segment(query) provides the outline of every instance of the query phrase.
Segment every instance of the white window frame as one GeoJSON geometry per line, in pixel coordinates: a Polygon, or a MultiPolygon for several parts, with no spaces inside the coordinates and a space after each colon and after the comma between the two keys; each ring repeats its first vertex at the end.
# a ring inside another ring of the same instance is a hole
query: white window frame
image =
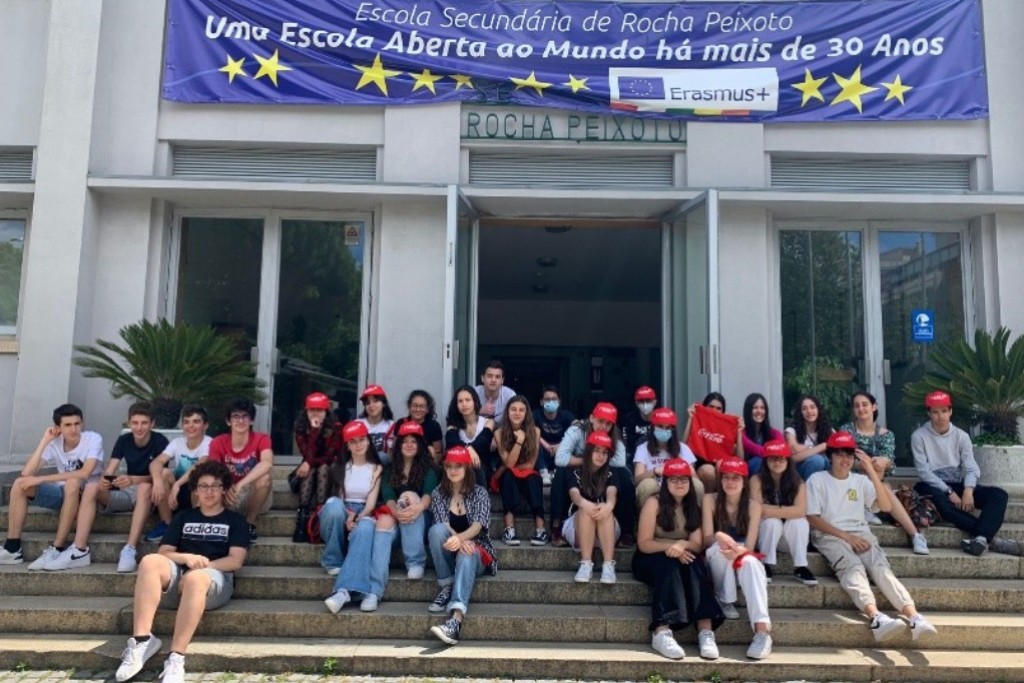
{"type": "Polygon", "coordinates": [[[357,385],[362,386],[367,383],[369,354],[371,349],[370,337],[373,272],[377,254],[374,247],[377,228],[377,212],[335,212],[295,210],[214,209],[183,208],[174,210],[168,247],[166,287],[162,315],[170,319],[176,317],[182,228],[183,220],[193,218],[257,219],[263,220],[263,238],[260,281],[260,303],[257,330],[257,343],[253,359],[256,363],[256,376],[267,383],[268,404],[258,408],[254,429],[269,433],[273,398],[273,385],[277,351],[276,340],[281,254],[282,222],[294,220],[308,220],[338,222],[362,222],[364,227],[359,363],[357,385]]]}
{"type": "Polygon", "coordinates": [[[26,263],[29,251],[31,226],[30,213],[29,209],[0,209],[0,220],[22,220],[25,224],[23,247],[16,321],[14,325],[0,325],[0,337],[7,337],[18,338],[25,293],[25,284],[27,273],[26,263]]]}

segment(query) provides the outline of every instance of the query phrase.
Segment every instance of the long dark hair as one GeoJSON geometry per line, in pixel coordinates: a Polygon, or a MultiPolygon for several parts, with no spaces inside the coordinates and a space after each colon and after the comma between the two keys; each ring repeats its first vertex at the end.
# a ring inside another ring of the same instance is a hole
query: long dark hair
{"type": "MultiPolygon", "coordinates": [[[[675,531],[675,512],[677,504],[668,487],[668,478],[664,476],[658,494],[659,505],[657,519],[657,526],[666,531],[675,531]]],[[[692,477],[688,477],[690,484],[689,488],[679,505],[683,513],[685,524],[684,530],[689,533],[700,527],[701,523],[701,513],[692,477]]]]}
{"type": "Polygon", "coordinates": [[[415,398],[422,398],[427,404],[427,411],[424,420],[436,420],[436,404],[432,395],[425,390],[421,389],[415,389],[410,392],[406,402],[407,410],[409,406],[415,398]]]}
{"type": "Polygon", "coordinates": [[[467,385],[462,385],[454,392],[449,404],[446,419],[447,427],[455,427],[459,429],[465,429],[467,425],[465,419],[458,410],[457,403],[458,397],[460,393],[465,392],[469,393],[472,397],[474,405],[474,413],[479,416],[481,405],[480,399],[474,387],[467,385]]]}
{"type": "Polygon", "coordinates": [[[421,491],[426,475],[433,465],[425,440],[419,436],[414,434],[397,437],[392,448],[391,461],[385,476],[392,488],[396,490],[404,486],[421,491]],[[401,452],[402,442],[409,436],[413,436],[417,444],[417,451],[412,460],[408,476],[405,473],[405,459],[401,452]]]}
{"type": "MultiPolygon", "coordinates": [[[[334,435],[338,425],[338,420],[331,410],[327,410],[323,421],[320,427],[317,442],[318,448],[325,448],[327,444],[334,435]]],[[[297,418],[294,425],[294,432],[303,434],[307,434],[311,432],[312,428],[308,418],[307,410],[303,409],[297,418]]]]}
{"type": "Polygon", "coordinates": [[[722,407],[724,413],[726,409],[726,401],[724,397],[721,393],[717,392],[711,392],[706,395],[702,401],[702,405],[706,407],[713,401],[717,400],[721,403],[722,407]]]}
{"type": "Polygon", "coordinates": [[[802,413],[802,406],[805,401],[810,401],[818,408],[818,418],[816,422],[816,444],[825,443],[834,430],[830,420],[820,401],[814,394],[804,394],[797,400],[792,413],[792,426],[794,430],[797,443],[802,445],[807,437],[807,428],[802,413]]]}
{"type": "Polygon", "coordinates": [[[476,485],[475,480],[475,475],[470,465],[460,465],[465,472],[459,492],[455,490],[453,484],[449,478],[446,471],[442,472],[441,481],[438,488],[441,490],[442,494],[450,500],[456,493],[461,493],[464,497],[468,497],[476,485]]]}
{"type": "Polygon", "coordinates": [[[752,393],[745,398],[743,409],[744,431],[748,439],[754,442],[762,445],[771,439],[771,427],[769,418],[768,403],[766,399],[762,394],[756,393],[752,393]],[[755,404],[759,399],[764,405],[764,421],[759,425],[753,420],[753,411],[755,404]]]}
{"type": "Polygon", "coordinates": [[[779,485],[777,489],[772,474],[767,465],[767,458],[765,458],[758,476],[761,487],[762,501],[769,504],[787,506],[793,505],[797,494],[803,481],[791,459],[785,458],[787,466],[781,475],[779,485]]]}
{"type": "MultiPolygon", "coordinates": [[[[749,509],[750,505],[749,482],[747,478],[743,476],[743,485],[738,506],[737,515],[734,527],[738,538],[746,538],[750,520],[749,509]]],[[[726,531],[731,525],[731,521],[728,516],[726,497],[719,480],[718,485],[718,492],[715,502],[716,506],[713,517],[715,531],[726,531]]]]}
{"type": "Polygon", "coordinates": [[[383,402],[382,419],[390,421],[394,421],[394,414],[390,406],[388,399],[386,395],[375,395],[361,399],[364,409],[359,415],[360,418],[366,419],[367,415],[365,407],[370,398],[377,398],[383,402]]]}
{"type": "MultiPolygon", "coordinates": [[[[676,427],[669,427],[672,433],[665,449],[669,453],[671,457],[680,457],[681,448],[676,427]]],[[[646,442],[648,449],[652,456],[657,454],[650,449],[657,448],[658,442],[654,435],[655,425],[649,424],[647,428],[647,438],[646,442]]]]}
{"type": "Polygon", "coordinates": [[[580,491],[584,498],[596,501],[604,497],[607,486],[611,457],[615,450],[610,450],[604,465],[594,468],[593,453],[596,447],[592,444],[586,444],[582,457],[583,462],[580,468],[580,491]]]}
{"type": "MultiPolygon", "coordinates": [[[[344,502],[345,496],[345,475],[352,466],[351,460],[352,456],[347,442],[344,446],[339,462],[331,469],[332,478],[340,493],[340,497],[344,502]]],[[[367,443],[366,462],[375,465],[380,465],[381,461],[371,439],[367,437],[367,443]]]]}
{"type": "Polygon", "coordinates": [[[520,450],[520,454],[516,466],[521,466],[530,461],[537,452],[539,447],[537,432],[528,400],[522,395],[516,395],[507,402],[503,416],[500,446],[503,451],[510,452],[515,445],[516,441],[509,414],[509,408],[513,405],[519,403],[523,404],[526,410],[525,418],[521,427],[525,434],[525,438],[520,450]]]}

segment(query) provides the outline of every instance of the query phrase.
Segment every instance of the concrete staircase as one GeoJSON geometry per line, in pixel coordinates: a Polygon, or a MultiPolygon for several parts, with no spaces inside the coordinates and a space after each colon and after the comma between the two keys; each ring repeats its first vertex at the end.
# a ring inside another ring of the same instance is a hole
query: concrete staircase
{"type": "MultiPolygon", "coordinates": [[[[387,592],[378,612],[367,614],[350,605],[339,615],[331,615],[322,603],[334,583],[319,566],[320,547],[291,543],[295,501],[283,479],[293,465],[275,466],[275,505],[259,524],[260,540],[236,578],[235,599],[224,609],[206,614],[188,658],[189,670],[274,672],[326,670],[339,674],[643,680],[654,673],[668,679],[789,680],[1024,681],[1024,559],[992,554],[977,559],[959,552],[960,531],[942,526],[928,532],[932,553],[928,558],[911,554],[902,531],[891,527],[875,528],[894,568],[940,634],[917,644],[906,635],[880,650],[819,554],[811,554],[811,566],[822,585],[806,587],[793,580],[788,556],[783,555],[769,590],[775,652],[766,662],[752,662],[743,657],[751,632],[745,620],[726,622],[716,633],[723,657],[713,663],[697,659],[694,631],[677,634],[688,656],[680,662],[665,660],[648,647],[649,590],[628,573],[633,550],[616,552],[619,580],[615,586],[573,584],[576,557],[570,550],[524,545],[511,549],[496,541],[501,569],[498,576],[478,580],[460,645],[449,649],[427,633],[441,618],[425,610],[437,589],[430,570],[422,581],[407,580],[397,551],[387,592]]],[[[129,523],[128,515],[98,516],[91,544],[95,564],[83,571],[30,573],[22,566],[0,568],[0,670],[24,663],[31,667],[112,669],[130,631],[134,574],[118,575],[114,569],[129,523]]],[[[34,559],[50,541],[56,517],[31,508],[24,538],[27,558],[34,559]]],[[[1024,543],[1024,501],[1014,501],[1008,514],[1005,534],[1024,543]]],[[[161,637],[172,629],[174,613],[160,612],[154,630],[161,637]]],[[[492,536],[501,535],[500,504],[495,498],[492,536]]],[[[529,538],[532,520],[517,517],[519,537],[529,538]]],[[[0,510],[0,526],[6,528],[7,508],[0,510]]],[[[155,551],[155,544],[143,544],[142,553],[155,551]]]]}

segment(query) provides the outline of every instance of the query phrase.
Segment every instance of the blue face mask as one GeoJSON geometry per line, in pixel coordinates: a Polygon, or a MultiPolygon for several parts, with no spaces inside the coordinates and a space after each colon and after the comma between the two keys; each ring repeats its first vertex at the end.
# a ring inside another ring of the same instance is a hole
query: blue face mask
{"type": "Polygon", "coordinates": [[[672,430],[665,428],[657,427],[653,429],[653,434],[656,441],[660,443],[667,443],[671,438],[672,434],[672,430]]]}
{"type": "Polygon", "coordinates": [[[556,400],[552,401],[545,401],[543,404],[543,408],[545,412],[549,413],[553,413],[557,412],[560,406],[559,401],[556,400]]]}

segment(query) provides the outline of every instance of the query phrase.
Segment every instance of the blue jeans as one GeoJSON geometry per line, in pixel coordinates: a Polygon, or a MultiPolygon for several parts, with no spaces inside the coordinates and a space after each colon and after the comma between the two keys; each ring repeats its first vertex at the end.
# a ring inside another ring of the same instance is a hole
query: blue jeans
{"type": "Polygon", "coordinates": [[[407,570],[413,567],[425,567],[427,558],[425,541],[426,519],[428,513],[421,513],[412,523],[400,524],[394,528],[386,530],[375,529],[371,561],[371,573],[370,578],[371,590],[381,598],[389,578],[389,567],[392,547],[396,537],[396,528],[401,540],[402,550],[407,570]],[[379,586],[380,592],[376,591],[379,586]]]}
{"type": "Polygon", "coordinates": [[[761,471],[763,464],[763,456],[751,456],[747,461],[750,476],[753,476],[757,474],[761,471]]]}
{"type": "Polygon", "coordinates": [[[815,454],[805,460],[797,465],[797,469],[802,478],[806,481],[812,475],[818,472],[828,470],[830,466],[830,462],[827,456],[820,454],[815,454]]]}
{"type": "Polygon", "coordinates": [[[340,568],[345,558],[347,539],[347,535],[345,527],[348,511],[358,514],[365,506],[361,503],[345,503],[337,497],[331,497],[325,503],[319,512],[320,522],[320,532],[325,545],[321,560],[321,564],[325,569],[340,568]]]}
{"type": "Polygon", "coordinates": [[[459,610],[465,615],[468,611],[468,607],[476,577],[483,573],[484,568],[479,551],[470,556],[460,552],[454,553],[445,549],[443,545],[452,534],[446,524],[438,523],[431,527],[429,533],[429,545],[440,587],[452,585],[452,594],[446,610],[450,615],[454,610],[459,610]]]}

